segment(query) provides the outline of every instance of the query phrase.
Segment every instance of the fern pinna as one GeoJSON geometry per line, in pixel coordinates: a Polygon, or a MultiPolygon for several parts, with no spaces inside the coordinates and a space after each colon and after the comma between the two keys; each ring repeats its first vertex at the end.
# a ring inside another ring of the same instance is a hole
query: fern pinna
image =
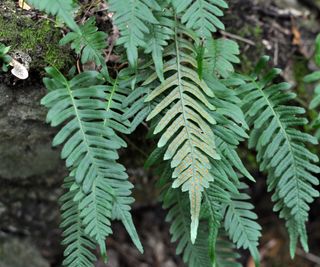
{"type": "MultiPolygon", "coordinates": [[[[109,15],[114,26],[120,33],[114,52],[120,55],[120,67],[115,69],[106,65],[107,34],[98,30],[94,17],[78,25],[75,19],[81,10],[73,0],[53,1],[27,0],[29,4],[63,20],[71,30],[61,41],[61,45],[71,44],[82,64],[93,61],[96,71],[85,71],[67,78],[54,67],[47,68],[48,77],[43,80],[49,92],[41,101],[48,109],[47,121],[53,126],[62,127],[52,142],[54,146],[63,144],[61,155],[70,171],[65,181],[65,193],[61,198],[62,222],[65,250],[64,266],[93,266],[96,259],[93,250],[97,243],[103,256],[107,254],[106,239],[112,232],[112,220],[121,220],[138,250],[143,250],[130,213],[132,184],[129,182],[125,167],[118,162],[119,157],[118,150],[127,147],[122,136],[131,133],[142,123],[148,123],[150,130],[149,135],[158,140],[157,145],[146,161],[145,167],[155,166],[161,192],[160,200],[168,211],[167,220],[170,224],[171,241],[177,243],[177,254],[181,254],[187,266],[206,266],[233,267],[243,266],[236,260],[240,257],[236,249],[248,249],[257,267],[260,260],[258,245],[262,230],[250,202],[248,182],[256,181],[243,164],[238,152],[239,145],[247,139],[250,147],[256,149],[260,169],[268,174],[268,189],[274,191],[275,209],[286,222],[291,240],[290,251],[293,256],[299,238],[304,249],[308,250],[305,223],[308,219],[309,205],[319,193],[313,188],[319,183],[315,175],[320,170],[316,163],[319,159],[308,150],[306,143],[316,144],[316,138],[299,130],[307,121],[299,115],[305,112],[302,108],[288,105],[294,98],[287,83],[274,84],[273,80],[280,71],[275,69],[265,73],[267,58],[262,58],[252,75],[245,76],[236,73],[234,64],[240,63],[240,50],[236,42],[216,36],[216,31],[225,29],[222,20],[223,12],[228,6],[225,0],[170,0],[166,1],[150,0],[107,0],[109,15]]],[[[316,81],[317,73],[306,78],[307,81],[316,81]]],[[[318,106],[317,95],[311,106],[318,106]]]]}

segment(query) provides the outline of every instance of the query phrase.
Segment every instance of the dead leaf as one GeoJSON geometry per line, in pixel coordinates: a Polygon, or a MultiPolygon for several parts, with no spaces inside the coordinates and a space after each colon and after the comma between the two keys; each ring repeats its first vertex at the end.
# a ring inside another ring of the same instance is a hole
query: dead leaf
{"type": "Polygon", "coordinates": [[[19,0],[18,4],[20,8],[24,9],[25,10],[29,10],[32,8],[24,1],[26,0],[19,0]]]}
{"type": "Polygon", "coordinates": [[[301,34],[299,30],[296,26],[292,26],[292,33],[294,38],[293,39],[292,44],[295,45],[300,46],[301,44],[301,34]]]}

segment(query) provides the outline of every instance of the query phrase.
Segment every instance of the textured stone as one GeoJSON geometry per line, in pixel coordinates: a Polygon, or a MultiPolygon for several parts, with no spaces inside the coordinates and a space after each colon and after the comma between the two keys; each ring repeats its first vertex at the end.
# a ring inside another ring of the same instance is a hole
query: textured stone
{"type": "Polygon", "coordinates": [[[23,240],[14,238],[14,239],[11,238],[7,240],[0,240],[0,267],[50,267],[49,263],[43,258],[39,251],[31,241],[27,240],[23,240]]]}

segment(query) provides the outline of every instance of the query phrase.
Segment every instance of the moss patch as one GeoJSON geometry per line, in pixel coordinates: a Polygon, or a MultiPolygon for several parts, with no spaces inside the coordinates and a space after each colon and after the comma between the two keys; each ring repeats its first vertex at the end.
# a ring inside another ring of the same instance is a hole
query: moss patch
{"type": "MultiPolygon", "coordinates": [[[[294,56],[293,59],[293,72],[294,78],[297,83],[297,90],[299,94],[299,96],[305,99],[307,98],[309,94],[308,94],[305,82],[304,81],[304,77],[311,72],[309,71],[308,66],[308,61],[305,57],[301,56],[294,56]]],[[[308,102],[310,101],[309,99],[308,102]]]]}
{"type": "Polygon", "coordinates": [[[2,4],[5,8],[0,8],[0,41],[6,45],[11,47],[11,51],[17,50],[26,53],[31,56],[32,60],[31,65],[31,69],[41,69],[48,65],[52,65],[60,69],[63,69],[70,65],[71,61],[70,51],[65,48],[59,46],[59,41],[61,37],[59,30],[55,28],[54,23],[46,19],[41,18],[36,20],[31,19],[27,14],[23,14],[13,6],[11,0],[6,3],[2,4]]]}

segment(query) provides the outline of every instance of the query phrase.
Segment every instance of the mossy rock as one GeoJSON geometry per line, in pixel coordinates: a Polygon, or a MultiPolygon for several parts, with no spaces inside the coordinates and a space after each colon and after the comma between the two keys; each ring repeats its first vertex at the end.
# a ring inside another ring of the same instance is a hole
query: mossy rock
{"type": "Polygon", "coordinates": [[[20,51],[29,55],[32,59],[30,66],[32,70],[41,70],[46,66],[51,65],[56,67],[59,69],[66,69],[71,64],[72,58],[70,50],[64,47],[59,46],[59,41],[62,37],[60,31],[51,20],[43,17],[36,16],[35,11],[26,11],[21,9],[16,6],[17,1],[7,0],[0,4],[0,42],[11,47],[11,52],[20,51]],[[36,20],[32,17],[37,17],[36,20]]]}

